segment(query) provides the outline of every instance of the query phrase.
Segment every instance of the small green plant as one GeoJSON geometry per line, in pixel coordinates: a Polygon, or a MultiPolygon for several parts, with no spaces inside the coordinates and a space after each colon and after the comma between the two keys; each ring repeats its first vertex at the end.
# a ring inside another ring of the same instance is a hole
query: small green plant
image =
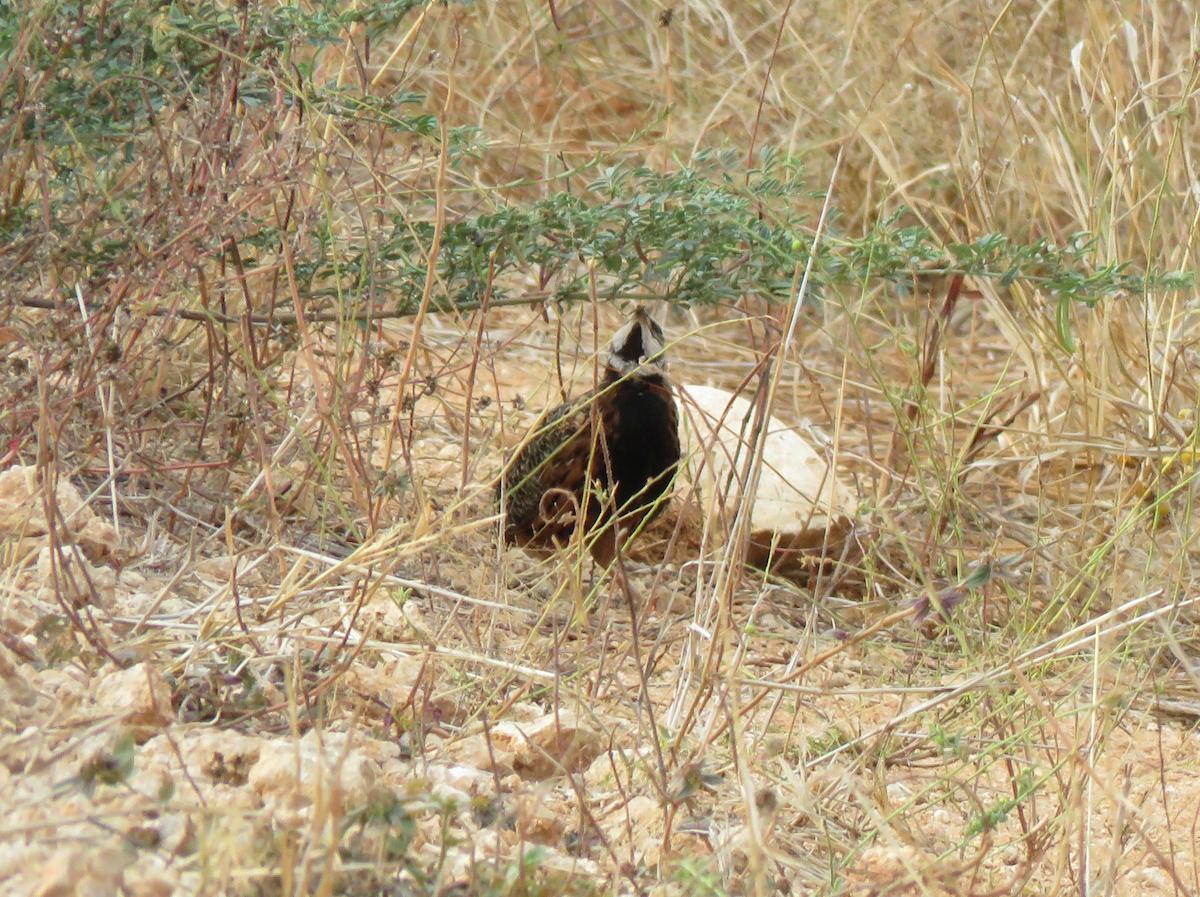
{"type": "MultiPolygon", "coordinates": [[[[1180,289],[1192,284],[1191,274],[1153,270],[1138,274],[1126,264],[1091,265],[1096,243],[1090,234],[1076,234],[1060,247],[1046,240],[1020,245],[1002,234],[988,234],[966,243],[938,241],[926,227],[904,224],[908,212],[898,211],[860,238],[838,233],[835,225],[818,244],[804,211],[818,197],[805,185],[802,161],[765,150],[761,166],[735,179],[739,157],[729,152],[701,151],[690,167],[666,174],[647,168],[608,167],[581,193],[558,193],[529,205],[503,205],[495,211],[447,224],[439,258],[439,281],[446,289],[437,307],[478,308],[487,295],[492,303],[516,300],[529,289],[508,284],[533,279],[543,288],[540,300],[570,303],[590,298],[594,282],[600,297],[611,300],[657,298],[682,306],[728,304],[746,295],[786,302],[794,290],[797,269],[816,251],[812,291],[817,297],[830,288],[886,280],[911,288],[915,277],[958,274],[990,279],[1007,288],[1020,279],[1063,304],[1075,300],[1091,304],[1106,295],[1180,289]],[[519,272],[527,277],[515,282],[505,275],[519,272]]],[[[339,291],[369,283],[390,283],[396,296],[395,314],[412,313],[421,299],[425,275],[424,254],[433,237],[434,224],[414,219],[411,211],[392,217],[392,234],[372,257],[377,270],[366,272],[367,257],[362,253],[307,270],[308,287],[337,278],[339,291]]]]}
{"type": "Polygon", "coordinates": [[[381,859],[395,863],[405,857],[417,833],[417,819],[409,812],[404,803],[394,791],[382,787],[371,790],[366,803],[348,813],[344,823],[344,834],[353,836],[353,842],[342,849],[344,854],[351,857],[361,856],[364,837],[368,831],[381,839],[381,859]]]}
{"type": "Polygon", "coordinates": [[[125,781],[134,770],[135,741],[133,735],[127,733],[117,739],[109,751],[98,754],[84,763],[79,770],[78,778],[82,792],[91,798],[98,785],[115,786],[125,781]]]}
{"type": "Polygon", "coordinates": [[[930,730],[929,737],[933,744],[937,746],[947,758],[965,759],[968,753],[960,735],[956,733],[949,732],[939,725],[935,725],[930,730]]]}
{"type": "Polygon", "coordinates": [[[671,869],[672,878],[682,888],[684,893],[691,895],[706,895],[706,897],[723,897],[727,892],[722,886],[722,876],[711,861],[693,857],[687,857],[679,860],[671,869]]]}
{"type": "Polygon", "coordinates": [[[821,756],[831,753],[852,740],[848,734],[840,727],[835,726],[828,729],[820,735],[810,737],[807,742],[808,753],[813,756],[821,756]]]}
{"type": "Polygon", "coordinates": [[[964,837],[970,839],[992,830],[1005,822],[1012,811],[1038,789],[1039,785],[1036,772],[1032,769],[1025,769],[1017,776],[1014,782],[1016,794],[1013,798],[1003,798],[971,819],[964,832],[964,837]]]}

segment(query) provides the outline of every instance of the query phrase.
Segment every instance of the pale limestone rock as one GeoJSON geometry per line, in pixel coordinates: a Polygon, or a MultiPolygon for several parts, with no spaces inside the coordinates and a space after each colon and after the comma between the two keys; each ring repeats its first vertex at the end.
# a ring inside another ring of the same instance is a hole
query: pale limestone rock
{"type": "Polygon", "coordinates": [[[663,806],[656,800],[646,795],[635,795],[624,808],[619,807],[609,816],[609,826],[615,831],[628,831],[636,852],[649,864],[657,862],[661,851],[664,814],[663,806]]]}
{"type": "MultiPolygon", "coordinates": [[[[47,517],[40,497],[41,492],[36,466],[15,466],[0,472],[0,537],[28,536],[32,537],[43,536],[48,532],[47,517]]],[[[73,509],[70,504],[71,488],[67,490],[60,489],[59,506],[65,518],[73,509]]],[[[75,491],[75,507],[81,504],[75,491]]]]}
{"type": "MultiPolygon", "coordinates": [[[[824,544],[841,545],[858,511],[855,494],[828,465],[825,458],[794,430],[771,416],[767,422],[760,477],[752,505],[749,562],[759,566],[798,563],[803,554],[819,551],[824,544]]],[[[680,388],[679,408],[684,455],[704,511],[722,533],[733,521],[741,491],[739,480],[754,446],[754,404],[748,399],[713,387],[689,386],[680,388]]]]}
{"type": "Polygon", "coordinates": [[[384,761],[380,766],[380,777],[378,781],[385,786],[400,789],[410,786],[419,779],[418,774],[412,762],[398,759],[384,761]]]}
{"type": "MultiPolygon", "coordinates": [[[[408,702],[413,688],[421,682],[423,664],[419,658],[399,657],[382,663],[375,667],[355,666],[346,671],[342,680],[347,686],[377,698],[390,707],[397,709],[408,702]]],[[[425,667],[424,676],[430,676],[433,671],[433,664],[425,667]]]]}
{"type": "Polygon", "coordinates": [[[134,875],[127,872],[123,888],[126,897],[171,897],[176,891],[175,886],[167,876],[160,872],[151,872],[134,875]]]}
{"type": "Polygon", "coordinates": [[[565,829],[564,814],[557,813],[536,797],[530,797],[520,803],[517,815],[518,832],[527,840],[544,845],[553,845],[561,842],[565,829]]]}
{"type": "Polygon", "coordinates": [[[464,811],[470,807],[470,796],[465,792],[444,782],[435,782],[429,792],[435,797],[454,807],[457,811],[464,811]]]}
{"type": "Polygon", "coordinates": [[[120,847],[107,847],[86,851],[79,848],[64,847],[59,849],[43,868],[41,878],[31,893],[36,897],[116,897],[122,891],[125,871],[135,860],[133,853],[120,847]]]}
{"type": "Polygon", "coordinates": [[[79,851],[66,847],[60,847],[45,865],[39,880],[32,892],[33,897],[75,897],[77,885],[84,874],[84,857],[79,851]]]}
{"type": "MultiPolygon", "coordinates": [[[[176,856],[187,849],[187,844],[195,839],[197,832],[195,817],[188,813],[170,813],[160,816],[160,842],[159,847],[160,855],[176,856]]],[[[252,806],[250,801],[237,802],[222,802],[221,805],[230,809],[258,809],[257,802],[252,806]]]]}
{"type": "Polygon", "coordinates": [[[477,768],[461,765],[454,765],[446,768],[446,780],[447,784],[472,796],[491,794],[494,790],[496,780],[494,776],[489,773],[477,768]]]}
{"type": "Polygon", "coordinates": [[[631,787],[635,790],[653,789],[644,769],[654,767],[656,761],[653,749],[646,744],[638,747],[625,749],[614,747],[607,748],[594,759],[585,772],[584,781],[589,791],[605,791],[617,787],[618,783],[625,787],[631,787]]]}
{"type": "MultiPolygon", "coordinates": [[[[16,466],[0,473],[0,540],[15,539],[23,552],[31,552],[45,546],[47,535],[50,531],[41,483],[35,466],[16,466]]],[[[59,540],[63,544],[78,544],[93,564],[109,561],[119,546],[119,539],[111,524],[98,518],[84,503],[78,490],[68,479],[60,478],[57,483],[55,504],[61,521],[66,524],[57,526],[59,540]]]]}
{"type": "MultiPolygon", "coordinates": [[[[392,659],[375,667],[352,667],[343,674],[342,682],[353,691],[376,698],[394,715],[406,718],[415,713],[420,719],[436,723],[457,721],[463,717],[462,709],[450,694],[438,694],[436,689],[428,689],[438,670],[437,662],[421,657],[404,657],[392,659]],[[420,689],[414,699],[413,689],[420,689]]],[[[372,701],[376,713],[382,709],[372,701]]]]}
{"type": "Polygon", "coordinates": [[[86,871],[78,886],[78,892],[81,896],[87,894],[91,895],[114,894],[123,889],[124,872],[137,859],[132,851],[119,846],[95,848],[88,855],[85,863],[86,871]]]}
{"type": "Polygon", "coordinates": [[[4,647],[0,645],[0,717],[15,724],[23,721],[37,702],[38,694],[26,674],[26,670],[14,654],[4,647]]]}
{"type": "Polygon", "coordinates": [[[346,734],[333,732],[319,733],[314,729],[297,741],[281,739],[262,744],[258,760],[250,770],[248,780],[250,786],[263,800],[285,811],[302,814],[313,803],[319,787],[338,795],[345,806],[353,806],[363,802],[379,773],[378,764],[368,758],[356,747],[346,751],[346,734]]]}
{"type": "MultiPolygon", "coordinates": [[[[23,895],[34,895],[41,873],[51,857],[51,849],[47,847],[30,846],[28,838],[10,837],[0,840],[0,881],[9,884],[9,889],[23,895]],[[15,886],[14,882],[20,882],[20,887],[15,886]]],[[[10,827],[21,814],[11,812],[6,821],[10,827]]],[[[12,806],[11,795],[5,795],[5,806],[12,806]]]]}
{"type": "Polygon", "coordinates": [[[447,758],[458,763],[477,770],[486,770],[488,778],[492,778],[493,771],[504,777],[514,770],[515,754],[498,746],[493,738],[489,751],[488,738],[481,733],[456,740],[447,748],[447,758]]]}
{"type": "Polygon", "coordinates": [[[92,603],[97,596],[101,606],[109,606],[113,601],[117,579],[115,571],[110,568],[95,566],[70,547],[65,547],[56,553],[48,544],[39,551],[37,563],[37,573],[41,586],[37,593],[37,600],[52,604],[58,596],[72,606],[77,607],[92,603]],[[57,553],[58,563],[54,562],[57,553]]]}
{"type": "MultiPolygon", "coordinates": [[[[584,775],[584,781],[589,791],[606,791],[614,787],[617,783],[616,770],[624,769],[625,764],[622,756],[610,757],[607,751],[598,755],[588,767],[584,775]]],[[[618,754],[624,753],[618,750],[618,754]]]]}
{"type": "Polygon", "coordinates": [[[165,735],[156,736],[142,748],[143,765],[148,767],[151,761],[157,761],[164,770],[177,771],[179,762],[175,750],[186,765],[188,774],[194,781],[239,787],[247,782],[251,768],[257,763],[262,746],[268,742],[264,739],[245,735],[232,730],[200,730],[186,738],[174,737],[174,746],[165,735]]]}
{"type": "Polygon", "coordinates": [[[174,717],[171,702],[171,691],[161,672],[149,664],[141,663],[124,670],[114,670],[100,678],[94,691],[94,700],[100,713],[116,715],[125,726],[130,728],[138,741],[143,741],[170,723],[174,717]]]}
{"type": "Polygon", "coordinates": [[[634,827],[652,824],[662,817],[662,807],[658,801],[646,795],[635,795],[624,805],[614,810],[614,816],[619,817],[627,817],[634,827]]]}
{"type": "Polygon", "coordinates": [[[425,786],[431,788],[434,793],[451,800],[457,805],[462,806],[468,805],[472,797],[483,795],[492,795],[495,790],[495,777],[479,769],[457,764],[444,764],[435,762],[428,765],[425,769],[426,775],[425,786]]]}
{"type": "Polygon", "coordinates": [[[394,742],[371,738],[361,738],[356,743],[356,750],[375,763],[381,764],[400,759],[401,753],[400,746],[394,742]]]}
{"type": "Polygon", "coordinates": [[[553,848],[544,848],[544,852],[539,863],[539,870],[545,873],[552,873],[560,878],[595,880],[600,874],[600,867],[597,862],[583,857],[575,857],[553,848]]]}
{"type": "Polygon", "coordinates": [[[603,741],[599,734],[581,724],[575,714],[569,711],[548,714],[529,723],[505,721],[498,724],[492,730],[493,744],[514,755],[513,769],[527,779],[542,779],[559,774],[581,772],[603,751],[603,741]]]}
{"type": "Polygon", "coordinates": [[[113,559],[120,546],[120,540],[112,523],[93,515],[75,535],[76,542],[83,550],[86,557],[94,564],[107,563],[113,559]]]}
{"type": "Polygon", "coordinates": [[[507,715],[507,718],[521,722],[531,722],[544,714],[543,708],[538,705],[531,702],[516,702],[510,709],[507,715]]]}

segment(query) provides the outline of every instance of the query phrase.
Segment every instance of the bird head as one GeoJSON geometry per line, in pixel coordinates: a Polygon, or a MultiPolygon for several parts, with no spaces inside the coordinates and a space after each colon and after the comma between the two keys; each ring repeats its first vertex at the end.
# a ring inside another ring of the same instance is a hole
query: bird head
{"type": "Polygon", "coordinates": [[[667,365],[664,354],[665,342],[662,329],[640,305],[627,322],[617,331],[611,342],[606,363],[609,370],[620,377],[633,376],[642,377],[656,375],[665,377],[667,365]]]}

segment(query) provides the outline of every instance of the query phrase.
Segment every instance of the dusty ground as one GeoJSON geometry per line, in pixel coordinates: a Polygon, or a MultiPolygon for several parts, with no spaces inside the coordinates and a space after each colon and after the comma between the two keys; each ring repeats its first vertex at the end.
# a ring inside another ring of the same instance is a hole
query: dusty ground
{"type": "MultiPolygon", "coordinates": [[[[1077,297],[1063,305],[1035,280],[974,279],[939,326],[946,280],[917,269],[906,284],[866,282],[807,297],[795,342],[784,349],[775,413],[825,451],[861,501],[850,548],[813,577],[776,578],[728,564],[719,530],[701,539],[684,497],[630,561],[627,584],[570,555],[542,565],[500,546],[490,495],[496,471],[543,409],[592,384],[596,348],[618,320],[610,303],[555,304],[533,268],[509,271],[509,295],[528,304],[363,324],[341,313],[395,309],[401,267],[419,267],[429,241],[380,265],[381,285],[342,272],[299,288],[294,266],[364,256],[440,211],[454,225],[490,209],[580,191],[610,162],[673,171],[713,148],[748,159],[768,144],[805,160],[813,223],[828,189],[842,235],[861,236],[896,214],[951,243],[1001,232],[1017,245],[1095,235],[1092,264],[1191,271],[1197,218],[1195,12],[1179,2],[685,2],[674,4],[418,4],[388,33],[337,22],[289,55],[271,52],[245,67],[246,38],[222,4],[206,21],[226,42],[214,75],[156,111],[137,147],[103,144],[107,168],[72,138],[53,148],[17,114],[0,121],[15,149],[0,158],[0,226],[22,238],[3,245],[0,327],[0,892],[55,897],[126,895],[537,894],[1195,894],[1200,892],[1195,437],[1200,371],[1195,290],[1077,297]],[[439,140],[359,114],[411,93],[397,114],[426,111],[479,132],[487,146],[452,165],[439,195],[439,140]],[[332,84],[350,111],[296,101],[298,71],[311,60],[313,85],[332,84]],[[663,558],[676,519],[685,537],[663,558]],[[301,328],[305,305],[325,316],[301,328]]],[[[657,307],[681,383],[754,388],[784,314],[752,295],[702,310],[657,307]]],[[[25,57],[0,71],[0,98],[37,105],[64,63],[27,78],[47,37],[24,19],[25,57]]],[[[105,79],[85,71],[61,96],[103,104],[105,79]]]]}
{"type": "MultiPolygon", "coordinates": [[[[714,601],[717,565],[686,556],[630,569],[636,620],[621,586],[566,558],[541,565],[498,546],[487,487],[504,453],[558,388],[548,366],[555,331],[523,312],[504,312],[489,329],[495,361],[476,382],[470,442],[463,439],[460,380],[452,375],[416,407],[410,449],[418,516],[371,543],[331,551],[317,543],[251,547],[242,533],[217,525],[203,544],[189,544],[151,521],[116,521],[66,479],[48,504],[34,467],[11,466],[0,479],[0,516],[10,560],[4,582],[1,876],[9,893],[81,894],[441,892],[454,885],[497,888],[520,858],[539,887],[636,893],[654,891],[966,893],[1053,892],[1085,877],[1122,893],[1191,893],[1197,885],[1194,821],[1200,814],[1200,739],[1192,730],[1198,704],[1179,627],[1194,614],[1149,589],[1113,595],[1084,622],[1047,616],[1044,630],[1029,635],[1030,598],[1044,595],[1028,562],[1016,561],[953,613],[950,625],[914,621],[900,578],[813,589],[747,572],[724,615],[714,601]]],[[[840,399],[820,378],[837,354],[816,344],[779,414],[815,417],[840,399]]],[[[842,411],[842,471],[870,499],[869,422],[847,401],[842,411]]],[[[434,319],[426,336],[435,354],[454,344],[456,326],[434,319]]],[[[1020,442],[990,452],[983,469],[1021,464],[1020,442]]],[[[896,542],[871,524],[885,510],[867,504],[858,538],[896,542]]],[[[683,323],[675,374],[697,377],[683,323]]],[[[573,374],[586,385],[592,370],[583,344],[573,374]]],[[[740,367],[733,354],[714,382],[728,384],[740,367]]],[[[987,333],[963,327],[961,337],[987,344],[987,333]]],[[[152,485],[123,481],[131,495],[152,485]]],[[[988,486],[973,493],[987,509],[988,486]]]]}

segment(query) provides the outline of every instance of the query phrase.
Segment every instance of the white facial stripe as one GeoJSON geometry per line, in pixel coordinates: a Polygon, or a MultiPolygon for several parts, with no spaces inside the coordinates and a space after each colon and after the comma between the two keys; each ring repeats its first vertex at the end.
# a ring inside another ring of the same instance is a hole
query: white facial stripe
{"type": "Polygon", "coordinates": [[[621,376],[639,376],[662,375],[666,373],[666,361],[663,355],[665,347],[662,331],[643,309],[639,308],[632,319],[627,322],[619,329],[610,342],[607,365],[612,370],[621,376]],[[640,328],[639,337],[641,353],[636,361],[623,356],[621,352],[627,345],[634,334],[634,327],[640,328]]]}

